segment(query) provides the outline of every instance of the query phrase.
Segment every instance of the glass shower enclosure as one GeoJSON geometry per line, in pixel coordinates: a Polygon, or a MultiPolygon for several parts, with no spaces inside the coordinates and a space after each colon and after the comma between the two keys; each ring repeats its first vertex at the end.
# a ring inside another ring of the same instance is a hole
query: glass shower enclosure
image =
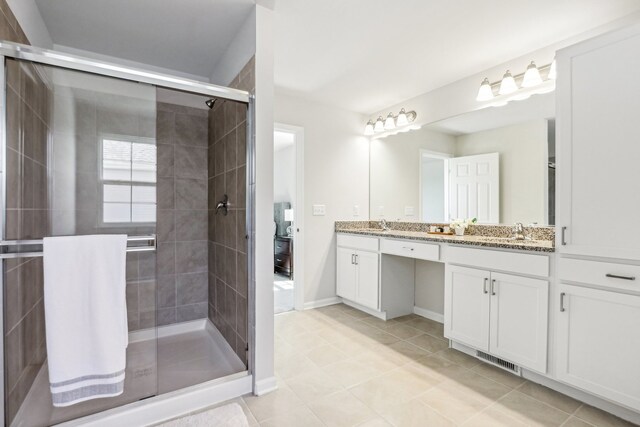
{"type": "Polygon", "coordinates": [[[220,378],[248,373],[250,366],[249,311],[250,206],[249,177],[250,137],[249,97],[247,92],[138,71],[3,42],[0,46],[3,63],[0,79],[2,97],[1,184],[1,229],[4,410],[5,425],[42,426],[58,424],[220,378]],[[42,237],[120,233],[128,235],[126,292],[129,341],[124,392],[119,396],[91,400],[63,408],[52,406],[47,366],[42,237]],[[219,216],[215,206],[226,195],[232,208],[219,216]],[[213,109],[204,102],[216,98],[213,109]]]}

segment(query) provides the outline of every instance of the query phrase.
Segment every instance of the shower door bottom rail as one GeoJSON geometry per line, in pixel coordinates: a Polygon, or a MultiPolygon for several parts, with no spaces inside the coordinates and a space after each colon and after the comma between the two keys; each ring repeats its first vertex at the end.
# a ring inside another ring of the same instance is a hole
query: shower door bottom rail
{"type": "MultiPolygon", "coordinates": [[[[20,240],[0,241],[0,259],[24,258],[29,257],[43,257],[43,251],[42,247],[43,243],[43,239],[36,239],[34,240],[20,240]]],[[[131,236],[127,237],[127,252],[155,252],[157,243],[155,234],[145,236],[131,236]]]]}

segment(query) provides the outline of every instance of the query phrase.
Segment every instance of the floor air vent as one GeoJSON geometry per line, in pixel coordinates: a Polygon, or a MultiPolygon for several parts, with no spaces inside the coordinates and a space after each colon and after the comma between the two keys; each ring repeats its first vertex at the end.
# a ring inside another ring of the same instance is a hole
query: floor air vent
{"type": "Polygon", "coordinates": [[[481,351],[476,351],[476,356],[481,359],[486,361],[500,368],[508,371],[515,374],[520,375],[520,367],[512,363],[499,358],[481,351]]]}

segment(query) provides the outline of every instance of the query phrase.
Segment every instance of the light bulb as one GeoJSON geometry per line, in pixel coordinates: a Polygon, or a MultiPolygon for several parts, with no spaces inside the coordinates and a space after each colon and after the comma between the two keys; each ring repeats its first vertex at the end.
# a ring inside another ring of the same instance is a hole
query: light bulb
{"type": "Polygon", "coordinates": [[[487,77],[482,82],[476,98],[477,101],[486,101],[492,99],[494,96],[491,85],[487,77]]]}
{"type": "Polygon", "coordinates": [[[370,119],[365,126],[364,135],[369,136],[374,134],[374,125],[372,121],[370,119]]]}
{"type": "Polygon", "coordinates": [[[404,108],[402,108],[399,114],[396,119],[396,124],[398,127],[407,125],[409,122],[404,108]]]}
{"type": "Polygon", "coordinates": [[[379,116],[375,123],[374,130],[376,132],[383,132],[384,130],[384,124],[382,116],[379,116]]]}
{"type": "Polygon", "coordinates": [[[556,65],[556,61],[555,56],[551,64],[548,74],[548,79],[555,80],[557,77],[556,65]]]}
{"type": "Polygon", "coordinates": [[[389,113],[384,123],[384,129],[387,130],[391,130],[395,128],[396,127],[395,122],[395,120],[392,113],[389,113]]]}
{"type": "Polygon", "coordinates": [[[518,90],[517,84],[516,84],[515,80],[511,74],[509,70],[507,70],[502,79],[499,90],[499,95],[504,95],[512,93],[518,90]]]}
{"type": "Polygon", "coordinates": [[[522,87],[526,88],[535,86],[542,83],[542,79],[540,75],[539,71],[534,61],[531,61],[525,72],[522,83],[522,87]]]}

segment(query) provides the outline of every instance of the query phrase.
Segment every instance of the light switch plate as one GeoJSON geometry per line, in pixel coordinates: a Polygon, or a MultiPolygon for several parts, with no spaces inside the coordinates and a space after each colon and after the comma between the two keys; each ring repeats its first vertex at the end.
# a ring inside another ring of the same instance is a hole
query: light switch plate
{"type": "Polygon", "coordinates": [[[360,214],[360,210],[359,205],[354,205],[353,208],[353,216],[359,216],[360,214]]]}
{"type": "Polygon", "coordinates": [[[313,215],[316,216],[324,216],[326,213],[326,209],[325,205],[313,205],[313,215]]]}
{"type": "Polygon", "coordinates": [[[414,216],[414,207],[412,206],[405,206],[404,211],[405,216],[414,216]]]}

